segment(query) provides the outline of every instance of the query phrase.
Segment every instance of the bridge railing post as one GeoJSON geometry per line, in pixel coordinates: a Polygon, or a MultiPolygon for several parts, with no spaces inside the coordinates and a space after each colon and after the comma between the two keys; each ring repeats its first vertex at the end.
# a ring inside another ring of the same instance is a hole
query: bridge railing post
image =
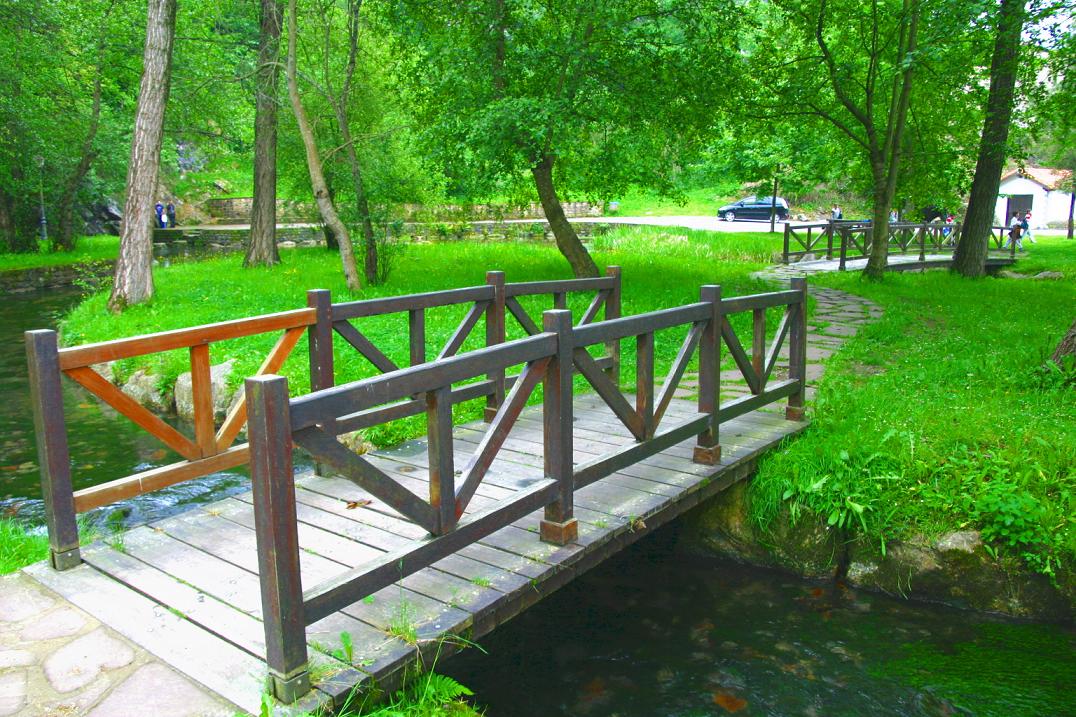
{"type": "Polygon", "coordinates": [[[541,541],[561,545],[569,543],[577,537],[578,525],[574,515],[573,410],[573,343],[572,316],[570,310],[551,310],[543,313],[543,327],[545,331],[555,333],[558,339],[556,353],[546,370],[543,382],[543,407],[544,463],[545,475],[557,481],[559,488],[557,501],[546,506],[540,526],[541,541]]]}
{"type": "MultiPolygon", "coordinates": [[[[494,287],[494,296],[486,312],[486,347],[504,343],[506,339],[505,323],[506,319],[506,303],[505,274],[501,271],[489,271],[486,275],[486,283],[494,287]]],[[[493,382],[491,393],[487,395],[484,416],[485,422],[491,422],[495,416],[505,397],[505,372],[503,368],[487,374],[487,379],[493,382]]]]}
{"type": "Polygon", "coordinates": [[[832,260],[833,256],[833,249],[834,245],[833,238],[833,227],[831,222],[825,230],[827,241],[827,249],[826,256],[827,260],[832,260]]]}
{"type": "Polygon", "coordinates": [[[798,390],[789,396],[785,417],[789,420],[802,420],[804,416],[804,408],[806,381],[806,359],[807,339],[806,320],[807,298],[807,280],[801,277],[791,279],[791,289],[800,292],[801,296],[791,307],[789,334],[789,378],[799,382],[798,390]]]}
{"type": "Polygon", "coordinates": [[[249,413],[248,428],[251,456],[250,467],[265,641],[270,691],[280,701],[290,704],[310,691],[306,639],[306,625],[301,581],[288,391],[286,377],[265,375],[245,379],[246,401],[249,413]]]}
{"type": "Polygon", "coordinates": [[[65,570],[76,566],[81,562],[78,531],[70,466],[70,459],[63,405],[57,334],[51,330],[25,331],[25,336],[34,424],[38,453],[42,494],[44,499],[50,551],[50,563],[55,570],[65,570]]]}
{"type": "Polygon", "coordinates": [[[784,225],[783,240],[783,263],[787,264],[789,263],[790,243],[790,232],[791,228],[788,222],[784,225]]]}
{"type": "MultiPolygon", "coordinates": [[[[846,271],[847,243],[847,232],[839,231],[840,240],[839,249],[839,264],[838,271],[846,271]]],[[[833,223],[830,221],[829,230],[832,233],[836,229],[833,223]]]]}
{"type": "MultiPolygon", "coordinates": [[[[606,276],[613,278],[613,285],[606,300],[604,310],[604,318],[607,320],[621,318],[622,314],[622,272],[620,266],[613,265],[606,267],[606,276]]],[[[615,385],[619,385],[621,363],[620,340],[614,339],[606,344],[606,353],[611,359],[610,366],[607,370],[607,374],[615,385]]]]}
{"type": "MultiPolygon", "coordinates": [[[[335,374],[333,345],[332,304],[331,291],[324,289],[307,290],[307,306],[316,310],[316,322],[308,327],[309,379],[311,392],[327,389],[335,385],[335,374]]],[[[322,464],[315,462],[315,473],[322,474],[322,464]]],[[[330,425],[325,428],[335,435],[334,428],[330,425]]]]}
{"type": "Polygon", "coordinates": [[[920,242],[919,261],[921,262],[925,261],[926,251],[926,239],[929,231],[931,231],[929,226],[925,222],[920,229],[920,242]]]}
{"type": "Polygon", "coordinates": [[[721,453],[719,438],[721,335],[723,316],[721,305],[721,287],[717,285],[707,285],[700,288],[700,300],[711,304],[710,316],[703,330],[699,346],[699,356],[698,411],[709,416],[706,430],[699,435],[693,453],[693,462],[715,466],[720,461],[721,453]]]}

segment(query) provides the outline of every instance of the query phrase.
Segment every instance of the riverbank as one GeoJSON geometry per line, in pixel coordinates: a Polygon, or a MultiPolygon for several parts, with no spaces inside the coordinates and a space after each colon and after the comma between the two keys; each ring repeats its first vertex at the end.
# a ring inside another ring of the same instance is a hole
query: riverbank
{"type": "Polygon", "coordinates": [[[838,577],[851,584],[896,594],[1016,615],[1072,620],[1076,592],[1073,570],[1076,559],[1076,371],[1048,366],[1045,360],[1072,321],[1076,291],[1076,242],[1043,238],[1015,268],[1018,273],[1059,272],[1056,280],[997,278],[967,281],[943,271],[887,276],[883,283],[867,283],[855,275],[817,276],[811,282],[869,297],[886,310],[877,322],[865,325],[828,363],[811,413],[812,425],[801,438],[764,460],[755,479],[695,516],[693,547],[785,568],[809,577],[838,577]]]}

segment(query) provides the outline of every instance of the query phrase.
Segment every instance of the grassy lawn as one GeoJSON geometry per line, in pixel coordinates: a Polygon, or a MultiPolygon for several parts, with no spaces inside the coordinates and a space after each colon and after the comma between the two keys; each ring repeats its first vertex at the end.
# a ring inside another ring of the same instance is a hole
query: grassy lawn
{"type": "Polygon", "coordinates": [[[1048,573],[1057,570],[1059,562],[1071,569],[1076,551],[1076,371],[1045,368],[1045,360],[1076,316],[1076,242],[1043,238],[1015,268],[1017,272],[1062,271],[1064,281],[1001,279],[964,280],[942,271],[889,275],[883,283],[868,283],[856,275],[830,275],[817,282],[874,299],[885,307],[884,319],[866,328],[829,362],[814,408],[813,424],[801,439],[767,458],[751,488],[757,517],[764,522],[776,515],[783,501],[836,522],[845,522],[878,542],[963,529],[980,529],[992,544],[1021,555],[1031,566],[1048,573]]]}
{"type": "Polygon", "coordinates": [[[607,212],[611,216],[676,216],[680,215],[703,216],[716,215],[716,210],[723,205],[747,195],[741,191],[739,182],[733,182],[726,185],[715,186],[686,190],[682,201],[671,197],[662,196],[652,191],[633,189],[618,199],[619,205],[617,212],[607,212]]]}
{"type": "MultiPolygon", "coordinates": [[[[483,284],[486,270],[505,270],[508,282],[571,278],[567,264],[552,245],[449,242],[406,246],[387,284],[351,294],[345,289],[337,255],[322,249],[297,249],[284,252],[282,265],[266,269],[242,269],[240,254],[174,265],[155,271],[156,297],[115,317],[106,311],[104,292],[89,298],[73,311],[62,325],[63,342],[68,345],[111,339],[303,307],[308,288],[329,288],[337,301],[431,291],[483,284]]],[[[697,301],[700,284],[721,283],[727,296],[773,289],[748,275],[766,265],[780,248],[780,238],[766,234],[724,234],[649,227],[620,229],[595,239],[593,253],[600,265],[620,264],[623,268],[623,314],[635,314],[697,301]]],[[[277,339],[275,333],[213,344],[212,362],[235,359],[234,382],[254,372],[277,339]]],[[[407,314],[358,320],[358,328],[400,366],[408,361],[407,314]]],[[[178,351],[120,362],[121,377],[146,366],[166,389],[190,366],[187,351],[178,351]]],[[[426,311],[427,355],[432,356],[445,344],[470,307],[458,306],[426,311]]],[[[336,363],[338,383],[374,375],[377,370],[337,336],[336,363]]],[[[306,393],[309,387],[305,338],[282,369],[294,394],[306,393]]],[[[368,438],[381,445],[422,432],[418,418],[370,431],[368,438]]],[[[687,330],[673,329],[657,336],[656,357],[659,370],[671,363],[687,330]]],[[[553,307],[550,296],[526,299],[521,302],[538,321],[541,310],[553,307]]],[[[569,297],[569,307],[579,317],[593,297],[582,294],[569,297]]],[[[478,416],[479,401],[456,406],[459,420],[478,416]]],[[[478,326],[462,350],[470,350],[484,345],[483,327],[478,326]]],[[[634,361],[626,360],[622,380],[632,386],[634,361]]],[[[523,337],[523,330],[509,318],[509,338],[523,337]]],[[[628,341],[622,351],[629,358],[634,349],[628,341]]]]}
{"type": "Polygon", "coordinates": [[[23,254],[0,253],[0,271],[17,270],[41,267],[65,265],[102,260],[113,260],[118,256],[119,237],[104,235],[98,236],[79,237],[74,250],[70,252],[49,252],[47,246],[42,244],[39,253],[23,254]]]}

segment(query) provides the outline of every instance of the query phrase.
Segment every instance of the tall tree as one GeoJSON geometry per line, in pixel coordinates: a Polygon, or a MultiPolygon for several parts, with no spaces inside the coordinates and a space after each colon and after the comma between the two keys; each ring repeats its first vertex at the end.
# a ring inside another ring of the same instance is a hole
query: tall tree
{"type": "Polygon", "coordinates": [[[152,239],[154,208],[160,164],[160,156],[165,112],[169,93],[173,43],[175,34],[176,0],[148,0],[147,25],[143,57],[143,71],[135,119],[127,177],[127,193],[119,254],[108,304],[111,311],[120,312],[127,306],[145,301],[152,297],[154,289],[152,277],[152,239]]]}
{"type": "Polygon", "coordinates": [[[312,190],[324,224],[332,232],[338,243],[346,284],[350,290],[356,291],[362,288],[355,260],[353,248],[348,230],[338,215],[328,189],[315,137],[299,93],[297,77],[297,21],[296,0],[289,0],[288,49],[286,74],[289,97],[299,132],[302,137],[312,190]]]}
{"type": "Polygon", "coordinates": [[[668,0],[552,0],[537,4],[513,0],[468,0],[461,6],[426,0],[405,0],[396,4],[391,26],[407,47],[400,55],[411,60],[411,77],[427,145],[443,160],[459,194],[533,197],[536,192],[558,246],[576,276],[594,276],[598,269],[565,214],[561,201],[566,192],[595,197],[621,192],[634,181],[650,185],[656,176],[673,171],[681,144],[709,115],[700,111],[692,82],[724,57],[721,40],[730,43],[734,33],[708,32],[717,26],[730,27],[730,4],[716,0],[685,3],[668,0]]]}
{"type": "Polygon", "coordinates": [[[1026,17],[1025,0],[1001,0],[996,21],[996,35],[990,71],[990,83],[981,142],[967,210],[960,239],[954,255],[952,271],[967,277],[975,277],[984,275],[990,233],[993,223],[1000,180],[1008,152],[1008,142],[1018,70],[1021,35],[1026,17]]]}
{"type": "Polygon", "coordinates": [[[749,89],[746,104],[775,116],[810,114],[822,119],[857,147],[867,167],[872,204],[871,221],[873,239],[865,275],[876,280],[884,275],[887,260],[889,215],[897,188],[904,138],[917,70],[921,62],[920,25],[923,0],[870,0],[865,5],[857,0],[777,0],[771,5],[763,5],[759,12],[767,15],[746,57],[757,87],[764,87],[769,95],[759,96],[755,88],[749,89]]]}
{"type": "Polygon", "coordinates": [[[282,3],[278,0],[260,0],[259,45],[256,90],[256,104],[254,130],[254,192],[251,216],[250,241],[244,260],[244,266],[269,266],[279,263],[280,259],[276,241],[277,133],[277,120],[279,48],[282,17],[282,3]]]}

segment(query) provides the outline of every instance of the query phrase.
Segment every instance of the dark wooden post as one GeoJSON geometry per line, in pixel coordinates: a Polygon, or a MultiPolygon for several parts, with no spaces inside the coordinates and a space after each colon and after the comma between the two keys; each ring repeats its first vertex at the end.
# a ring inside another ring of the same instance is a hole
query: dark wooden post
{"type": "Polygon", "coordinates": [[[825,231],[827,239],[827,249],[826,256],[827,260],[831,260],[833,257],[833,237],[832,224],[830,224],[825,231]]]}
{"type": "Polygon", "coordinates": [[[66,570],[80,564],[79,537],[73,495],[69,450],[63,408],[63,401],[56,332],[51,330],[25,331],[25,336],[34,424],[38,453],[42,494],[44,499],[50,551],[50,563],[55,570],[66,570]]]}
{"type": "Polygon", "coordinates": [[[802,420],[804,416],[804,407],[806,376],[806,356],[807,340],[806,333],[807,283],[806,278],[792,278],[790,288],[801,293],[801,297],[793,307],[789,330],[789,378],[800,382],[798,391],[789,397],[786,415],[787,420],[802,420]]]}
{"type": "MultiPolygon", "coordinates": [[[[494,296],[486,312],[486,347],[492,346],[504,343],[506,339],[505,328],[506,313],[505,274],[501,271],[489,271],[486,275],[486,284],[494,286],[494,296]]],[[[505,370],[501,368],[487,375],[487,379],[493,382],[491,393],[487,395],[484,416],[485,422],[491,422],[496,414],[505,397],[505,370]]]]}
{"type": "MultiPolygon", "coordinates": [[[[752,310],[752,367],[756,375],[761,379],[764,371],[766,330],[766,312],[765,308],[761,308],[752,310]]],[[[763,389],[760,380],[757,393],[761,393],[763,389]]]]}
{"type": "Polygon", "coordinates": [[[638,414],[642,418],[644,439],[649,439],[653,437],[655,428],[654,423],[654,332],[636,336],[637,359],[636,364],[636,406],[638,414]]]}
{"type": "Polygon", "coordinates": [[[265,375],[245,379],[245,386],[251,456],[250,466],[266,648],[271,693],[283,703],[292,703],[310,690],[306,641],[306,625],[301,581],[287,379],[279,376],[265,375]]]}
{"type": "Polygon", "coordinates": [[[929,230],[928,225],[924,224],[920,232],[920,242],[919,261],[921,262],[925,261],[926,238],[929,230]]]}
{"type": "Polygon", "coordinates": [[[719,442],[721,333],[723,318],[721,306],[721,287],[717,285],[707,285],[700,288],[700,300],[711,304],[710,316],[701,336],[699,347],[699,385],[698,412],[710,415],[707,430],[699,434],[693,454],[694,462],[709,465],[716,465],[721,459],[721,448],[719,442]]]}
{"type": "Polygon", "coordinates": [[[308,328],[310,367],[310,385],[313,392],[334,386],[334,361],[332,341],[333,335],[331,309],[332,302],[330,290],[316,289],[307,291],[307,306],[316,310],[316,323],[308,328]]]}
{"type": "MultiPolygon", "coordinates": [[[[622,279],[621,266],[606,266],[606,276],[613,278],[613,285],[606,300],[604,310],[604,318],[607,320],[621,318],[622,314],[622,279]]],[[[619,338],[606,343],[606,355],[611,358],[611,365],[607,370],[607,374],[615,385],[619,385],[621,356],[619,338]]]]}
{"type": "MultiPolygon", "coordinates": [[[[846,271],[847,239],[845,232],[838,232],[840,237],[839,252],[839,271],[846,271]]],[[[829,230],[831,233],[836,230],[832,221],[829,223],[829,230]]]]}
{"type": "Polygon", "coordinates": [[[425,309],[409,309],[408,316],[409,354],[410,365],[414,366],[426,363],[425,330],[425,309]]]}
{"type": "Polygon", "coordinates": [[[452,530],[456,521],[451,399],[451,386],[447,386],[426,393],[428,434],[429,485],[430,504],[436,510],[436,527],[435,534],[442,535],[452,530]]]}
{"type": "Polygon", "coordinates": [[[578,533],[577,521],[574,517],[573,404],[572,378],[573,374],[573,343],[572,316],[570,310],[552,310],[543,313],[543,329],[558,335],[557,352],[548,366],[543,382],[544,466],[546,476],[555,479],[559,485],[559,500],[545,507],[544,518],[540,524],[541,541],[563,545],[575,540],[578,533]]]}
{"type": "Polygon", "coordinates": [[[787,221],[784,227],[783,242],[783,261],[785,264],[789,263],[790,243],[790,234],[791,226],[787,221]]]}

